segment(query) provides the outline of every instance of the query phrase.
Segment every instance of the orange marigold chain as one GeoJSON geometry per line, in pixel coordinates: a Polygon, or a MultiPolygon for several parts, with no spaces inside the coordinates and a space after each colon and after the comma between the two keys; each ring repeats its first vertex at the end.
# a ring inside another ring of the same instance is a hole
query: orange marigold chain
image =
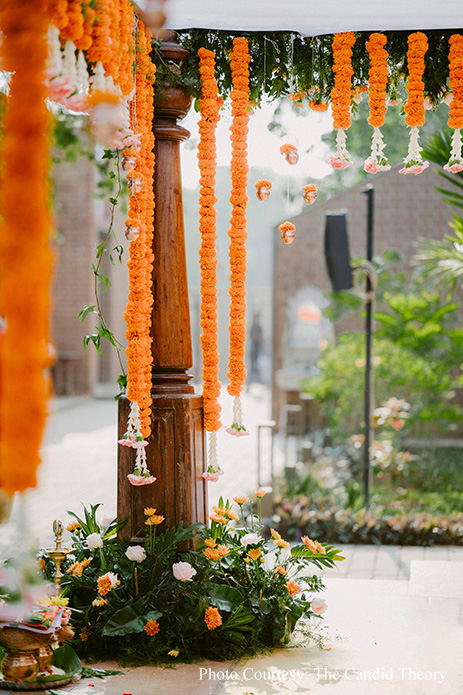
{"type": "Polygon", "coordinates": [[[388,38],[383,33],[372,33],[366,45],[370,58],[369,81],[369,98],[370,114],[367,122],[374,127],[372,139],[372,149],[370,157],[364,162],[364,170],[370,173],[376,173],[391,169],[383,152],[385,145],[379,128],[384,124],[386,109],[386,94],[388,79],[388,53],[385,47],[388,38]]]}
{"type": "Polygon", "coordinates": [[[210,433],[207,471],[203,475],[204,479],[216,481],[222,472],[217,461],[217,449],[216,432],[221,426],[220,415],[221,409],[218,399],[220,395],[219,365],[217,311],[217,292],[216,213],[215,204],[217,200],[215,193],[216,167],[216,126],[219,119],[219,102],[218,91],[215,75],[215,56],[213,52],[202,47],[198,51],[200,73],[202,84],[199,105],[201,116],[199,127],[200,140],[198,146],[198,161],[200,173],[200,220],[199,224],[201,236],[200,261],[201,275],[201,345],[203,361],[203,381],[204,429],[210,433]]]}
{"type": "Polygon", "coordinates": [[[111,0],[98,0],[95,8],[96,16],[92,28],[92,43],[87,52],[87,59],[91,62],[96,63],[101,62],[105,68],[109,63],[112,57],[110,30],[111,26],[111,19],[109,11],[109,7],[111,0]]]}
{"type": "Polygon", "coordinates": [[[46,419],[49,384],[45,371],[49,364],[49,295],[52,261],[50,245],[49,187],[50,117],[45,101],[44,74],[47,56],[46,35],[49,23],[46,0],[11,0],[4,4],[0,16],[3,37],[1,49],[3,69],[12,73],[7,109],[3,118],[4,134],[2,145],[3,164],[0,203],[2,218],[0,225],[0,315],[6,319],[6,331],[0,339],[0,487],[10,494],[36,486],[36,471],[41,459],[39,451],[46,419]]]}
{"type": "Polygon", "coordinates": [[[78,40],[82,38],[84,33],[84,17],[82,9],[82,4],[81,0],[67,0],[67,12],[68,20],[64,28],[60,30],[61,39],[71,41],[75,44],[78,40]]]}
{"type": "Polygon", "coordinates": [[[120,32],[120,55],[119,78],[118,83],[124,96],[129,95],[133,88],[132,64],[133,60],[133,24],[134,20],[133,9],[130,0],[121,0],[121,7],[120,32]]]}
{"type": "Polygon", "coordinates": [[[352,49],[356,39],[353,31],[344,33],[334,34],[332,47],[333,53],[333,70],[335,77],[335,85],[331,92],[333,126],[337,131],[337,147],[335,156],[330,157],[329,162],[333,168],[345,168],[352,164],[347,152],[345,130],[349,128],[351,123],[350,110],[352,89],[351,82],[353,71],[351,63],[352,49]]]}
{"type": "Polygon", "coordinates": [[[404,166],[399,172],[403,174],[413,173],[418,174],[428,167],[429,163],[423,160],[421,156],[421,149],[419,145],[419,136],[418,127],[425,124],[424,89],[423,76],[425,68],[425,55],[428,48],[427,36],[421,32],[416,32],[409,35],[407,58],[409,74],[407,85],[408,96],[404,109],[406,113],[405,121],[410,127],[410,142],[407,156],[404,161],[404,166]]]}
{"type": "Polygon", "coordinates": [[[230,382],[227,388],[229,394],[235,397],[233,411],[233,421],[231,427],[226,430],[231,434],[240,435],[246,433],[242,420],[241,401],[240,396],[246,378],[245,355],[246,327],[246,302],[245,298],[246,262],[246,240],[247,236],[246,217],[248,164],[247,159],[247,138],[249,114],[249,65],[250,59],[247,40],[240,37],[234,39],[231,55],[232,89],[231,95],[232,111],[231,139],[232,143],[231,170],[232,187],[231,196],[232,209],[229,232],[230,242],[229,251],[231,272],[229,293],[231,298],[229,331],[230,335],[230,349],[227,375],[230,382]]]}
{"type": "Polygon", "coordinates": [[[74,41],[77,49],[87,51],[92,44],[93,40],[92,38],[93,26],[96,16],[96,12],[90,4],[91,0],[82,3],[82,10],[84,22],[84,28],[82,37],[79,38],[74,41]]]}
{"type": "Polygon", "coordinates": [[[125,316],[127,327],[126,335],[127,339],[128,397],[132,403],[127,432],[120,441],[121,445],[133,446],[137,451],[134,472],[127,477],[133,485],[145,485],[156,481],[147,468],[145,448],[148,443],[145,438],[150,435],[151,401],[151,372],[152,360],[151,343],[152,277],[153,255],[152,251],[154,208],[153,178],[154,174],[154,138],[151,126],[153,114],[153,86],[155,75],[155,68],[149,57],[150,45],[149,35],[144,28],[139,27],[137,39],[136,68],[136,99],[131,104],[131,127],[141,134],[142,147],[131,151],[138,161],[131,175],[142,182],[140,186],[131,185],[127,229],[136,230],[130,243],[129,276],[129,297],[125,316]]]}
{"type": "Polygon", "coordinates": [[[451,173],[457,173],[463,170],[462,146],[461,129],[463,126],[463,36],[460,34],[453,34],[449,40],[450,47],[449,52],[449,87],[452,93],[452,99],[450,106],[448,124],[454,131],[452,138],[452,147],[448,163],[443,168],[451,173]]]}
{"type": "Polygon", "coordinates": [[[68,0],[49,0],[47,7],[48,14],[53,25],[61,32],[66,26],[68,22],[68,0]]]}

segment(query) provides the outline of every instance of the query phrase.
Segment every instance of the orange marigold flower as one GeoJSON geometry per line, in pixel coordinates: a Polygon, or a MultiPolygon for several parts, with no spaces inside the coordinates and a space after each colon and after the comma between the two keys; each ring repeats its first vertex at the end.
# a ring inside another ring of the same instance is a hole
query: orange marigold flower
{"type": "Polygon", "coordinates": [[[280,154],[285,154],[286,152],[293,151],[297,151],[297,147],[291,144],[285,143],[280,148],[280,154]]]}
{"type": "Polygon", "coordinates": [[[205,539],[204,543],[210,548],[214,548],[216,545],[216,540],[211,538],[207,539],[205,539]]]}
{"type": "Polygon", "coordinates": [[[214,548],[207,548],[207,549],[203,551],[207,559],[219,562],[221,555],[218,549],[214,548]]]}
{"type": "Polygon", "coordinates": [[[258,548],[256,548],[248,551],[248,555],[252,560],[256,561],[260,556],[262,551],[258,548]]]}
{"type": "Polygon", "coordinates": [[[276,567],[276,572],[280,573],[279,574],[284,576],[287,572],[287,569],[284,567],[280,565],[276,567]]]}
{"type": "Polygon", "coordinates": [[[145,522],[145,524],[150,526],[154,525],[158,525],[162,523],[165,519],[165,517],[160,515],[153,515],[155,516],[150,516],[145,522]]]}
{"type": "Polygon", "coordinates": [[[149,620],[144,627],[144,631],[148,634],[146,635],[152,636],[156,635],[160,630],[159,623],[155,620],[149,620]]]}
{"type": "Polygon", "coordinates": [[[213,607],[207,607],[205,615],[205,621],[208,629],[213,630],[222,625],[222,618],[217,608],[213,607]]]}
{"type": "Polygon", "coordinates": [[[69,523],[66,528],[67,531],[72,532],[76,532],[80,530],[81,529],[81,525],[79,522],[75,521],[70,523],[69,523]]]}
{"type": "Polygon", "coordinates": [[[85,627],[80,631],[79,636],[79,637],[83,643],[84,642],[88,640],[90,635],[90,631],[89,629],[85,627]]]}
{"type": "Polygon", "coordinates": [[[258,490],[254,492],[255,496],[259,499],[263,498],[266,494],[267,494],[265,490],[258,490]]]}
{"type": "Polygon", "coordinates": [[[228,521],[225,517],[218,514],[213,514],[209,516],[209,519],[217,523],[223,523],[227,524],[229,522],[228,521]]]}
{"type": "Polygon", "coordinates": [[[229,554],[230,550],[227,546],[223,545],[219,545],[217,549],[217,552],[218,550],[220,556],[224,556],[229,554]]]}
{"type": "Polygon", "coordinates": [[[144,514],[147,516],[153,516],[156,512],[156,508],[155,508],[148,507],[144,509],[144,514]]]}
{"type": "Polygon", "coordinates": [[[296,582],[293,580],[289,580],[286,585],[289,592],[291,596],[293,596],[298,593],[300,592],[300,585],[296,582]]]}
{"type": "Polygon", "coordinates": [[[81,576],[83,572],[84,569],[90,564],[91,560],[89,559],[85,559],[82,561],[73,563],[71,566],[67,571],[67,573],[69,573],[73,575],[74,576],[81,576]]]}
{"type": "Polygon", "coordinates": [[[247,502],[249,498],[246,496],[237,496],[233,497],[233,499],[237,504],[241,506],[247,502]]]}

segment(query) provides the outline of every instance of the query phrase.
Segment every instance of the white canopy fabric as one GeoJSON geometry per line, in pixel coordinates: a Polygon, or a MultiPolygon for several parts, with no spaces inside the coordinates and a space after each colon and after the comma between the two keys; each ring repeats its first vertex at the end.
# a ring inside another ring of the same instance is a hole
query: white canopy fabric
{"type": "MultiPolygon", "coordinates": [[[[291,31],[310,36],[350,31],[442,29],[458,29],[463,27],[463,0],[187,0],[166,0],[167,20],[165,28],[178,30],[191,28],[236,31],[291,31]]],[[[139,0],[138,4],[143,10],[150,1],[139,0]]]]}

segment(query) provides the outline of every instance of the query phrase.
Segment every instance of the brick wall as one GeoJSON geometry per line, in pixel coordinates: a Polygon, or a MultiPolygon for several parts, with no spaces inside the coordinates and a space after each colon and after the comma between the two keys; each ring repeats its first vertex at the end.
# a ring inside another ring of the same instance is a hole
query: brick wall
{"type": "MultiPolygon", "coordinates": [[[[326,291],[331,289],[324,258],[324,237],[325,217],[328,212],[346,211],[350,251],[351,256],[366,256],[366,197],[362,192],[365,186],[361,185],[323,203],[310,206],[305,212],[291,220],[296,226],[296,238],[291,245],[284,245],[277,228],[274,233],[274,288],[273,339],[274,373],[282,366],[281,353],[281,337],[285,332],[288,301],[300,287],[312,285],[326,291]]],[[[419,175],[400,175],[396,166],[388,172],[370,178],[375,192],[374,225],[374,255],[378,255],[390,248],[396,248],[404,258],[403,268],[409,268],[414,251],[413,243],[420,236],[439,239],[448,231],[448,223],[453,214],[452,208],[441,201],[434,187],[440,183],[437,174],[430,168],[419,175]]],[[[274,418],[278,419],[281,396],[273,383],[274,418]]],[[[337,327],[338,332],[353,329],[352,321],[341,321],[337,327]]]]}

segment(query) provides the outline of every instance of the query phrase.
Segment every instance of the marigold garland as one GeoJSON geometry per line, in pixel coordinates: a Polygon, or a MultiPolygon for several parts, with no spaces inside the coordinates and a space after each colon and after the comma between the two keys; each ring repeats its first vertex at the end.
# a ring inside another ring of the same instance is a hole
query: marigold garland
{"type": "Polygon", "coordinates": [[[364,170],[370,173],[376,173],[391,169],[383,152],[385,146],[379,129],[384,124],[386,109],[386,94],[388,79],[388,68],[387,64],[388,56],[388,51],[384,48],[387,42],[387,36],[381,33],[372,33],[366,46],[370,56],[369,83],[369,103],[370,111],[368,122],[374,129],[372,140],[372,148],[370,157],[364,162],[364,170]]]}
{"type": "Polygon", "coordinates": [[[49,245],[50,229],[48,176],[50,141],[49,135],[50,119],[45,102],[46,92],[44,77],[47,55],[46,35],[48,27],[47,4],[45,0],[12,0],[2,6],[0,19],[3,36],[1,51],[3,69],[12,73],[8,107],[3,120],[4,136],[2,147],[3,164],[0,203],[2,218],[0,229],[0,315],[6,319],[6,330],[0,341],[0,380],[2,391],[0,403],[0,485],[8,494],[36,486],[36,471],[40,461],[39,451],[46,418],[46,402],[49,386],[45,371],[49,364],[49,290],[52,265],[52,253],[49,245]]]}
{"type": "Polygon", "coordinates": [[[231,95],[233,121],[230,129],[231,133],[232,149],[231,166],[232,190],[230,199],[232,206],[229,234],[230,240],[229,252],[231,273],[230,278],[231,283],[229,292],[231,297],[229,330],[230,336],[230,349],[227,376],[231,382],[227,388],[229,394],[235,397],[233,420],[230,430],[234,433],[245,431],[242,422],[240,396],[246,378],[245,355],[246,327],[246,302],[245,298],[246,262],[246,211],[247,197],[246,190],[248,173],[247,152],[247,136],[249,115],[248,111],[249,99],[249,66],[250,58],[247,40],[238,36],[234,41],[231,56],[231,66],[233,87],[231,95]]]}
{"type": "Polygon", "coordinates": [[[215,75],[215,57],[214,52],[201,47],[198,52],[200,73],[202,84],[199,105],[201,116],[199,123],[200,140],[198,146],[198,161],[200,173],[200,220],[199,225],[201,236],[200,260],[201,276],[201,310],[200,323],[202,331],[200,338],[203,362],[203,383],[204,429],[210,433],[210,441],[207,473],[216,474],[220,470],[216,458],[217,447],[216,442],[216,432],[221,426],[220,415],[221,407],[218,401],[221,390],[219,378],[219,365],[217,311],[217,283],[216,220],[217,214],[215,206],[217,199],[215,195],[216,166],[216,140],[215,131],[219,116],[218,90],[215,75]]]}
{"type": "Polygon", "coordinates": [[[428,41],[426,35],[421,32],[416,32],[409,35],[407,56],[409,75],[407,86],[408,97],[404,109],[406,113],[405,123],[410,126],[410,142],[407,156],[404,161],[404,166],[399,173],[406,174],[410,173],[419,174],[430,164],[422,159],[418,139],[419,139],[418,126],[424,125],[425,121],[424,92],[424,84],[422,80],[425,68],[424,58],[428,47],[428,41]]]}
{"type": "Polygon", "coordinates": [[[351,63],[352,49],[356,39],[354,32],[343,32],[345,33],[334,34],[332,47],[333,53],[333,70],[335,77],[335,85],[331,92],[333,126],[337,131],[337,154],[329,159],[329,163],[335,168],[345,168],[352,163],[348,156],[345,141],[345,130],[349,128],[351,123],[350,112],[352,86],[351,81],[353,71],[351,63]]]}
{"type": "Polygon", "coordinates": [[[312,204],[315,202],[317,193],[317,186],[314,184],[310,184],[303,186],[303,195],[304,199],[308,204],[312,204]]]}
{"type": "Polygon", "coordinates": [[[457,173],[463,170],[462,146],[461,129],[463,126],[463,36],[460,34],[453,34],[449,40],[450,47],[449,52],[449,87],[452,92],[453,96],[450,106],[448,125],[454,129],[452,140],[452,147],[448,163],[443,168],[451,173],[457,173]]]}
{"type": "Polygon", "coordinates": [[[270,191],[272,187],[272,182],[265,179],[262,179],[255,182],[256,194],[259,200],[263,201],[267,200],[270,194],[270,191]]]}
{"type": "Polygon", "coordinates": [[[291,244],[295,237],[295,232],[296,228],[294,224],[288,221],[287,221],[279,225],[279,230],[282,238],[285,244],[291,244]]]}

